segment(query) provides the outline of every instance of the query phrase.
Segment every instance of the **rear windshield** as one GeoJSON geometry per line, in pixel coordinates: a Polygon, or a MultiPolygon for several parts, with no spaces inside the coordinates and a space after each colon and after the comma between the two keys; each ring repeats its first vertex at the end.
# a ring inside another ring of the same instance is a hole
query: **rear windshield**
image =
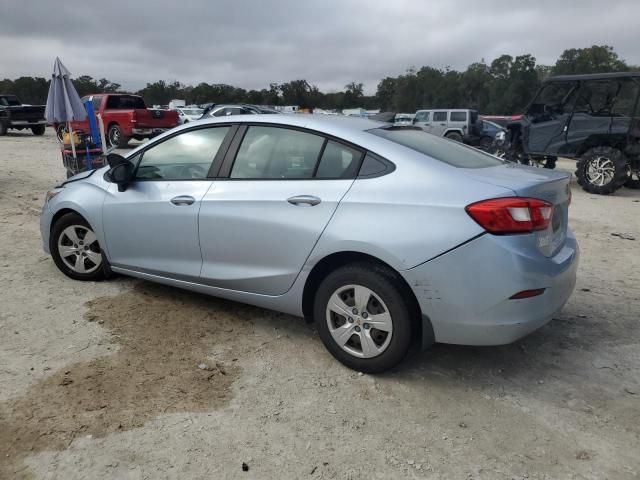
{"type": "Polygon", "coordinates": [[[106,109],[146,109],[146,106],[142,98],[137,96],[117,95],[112,95],[108,97],[107,102],[106,109]]]}
{"type": "Polygon", "coordinates": [[[440,161],[459,168],[482,168],[502,165],[504,162],[498,158],[462,144],[427,133],[421,129],[408,127],[400,128],[380,128],[369,130],[368,132],[419,152],[440,161]]]}

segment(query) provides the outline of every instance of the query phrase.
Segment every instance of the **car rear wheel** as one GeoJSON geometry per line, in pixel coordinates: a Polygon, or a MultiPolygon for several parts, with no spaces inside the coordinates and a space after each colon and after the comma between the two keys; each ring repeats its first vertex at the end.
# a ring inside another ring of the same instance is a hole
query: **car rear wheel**
{"type": "Polygon", "coordinates": [[[584,190],[592,193],[605,195],[613,192],[622,186],[628,179],[628,161],[621,151],[611,147],[595,147],[584,153],[577,164],[576,175],[578,182],[584,190]]]}
{"type": "Polygon", "coordinates": [[[490,152],[492,148],[493,143],[493,139],[491,137],[487,137],[485,136],[480,139],[479,145],[479,149],[484,150],[482,151],[490,152]]]}
{"type": "Polygon", "coordinates": [[[412,331],[412,325],[409,309],[398,282],[394,277],[393,273],[374,264],[352,264],[338,269],[329,274],[322,282],[317,291],[314,304],[314,319],[322,341],[331,354],[347,367],[361,372],[376,373],[390,369],[399,363],[406,355],[409,349],[412,331]]]}
{"type": "Polygon", "coordinates": [[[33,134],[37,136],[41,136],[44,135],[45,131],[45,125],[39,125],[31,128],[33,134]]]}
{"type": "Polygon", "coordinates": [[[126,147],[129,140],[123,133],[121,128],[118,124],[113,124],[108,127],[107,140],[110,147],[122,148],[126,147]]]}
{"type": "Polygon", "coordinates": [[[447,134],[446,133],[445,137],[451,140],[462,143],[463,142],[463,138],[461,134],[458,132],[451,132],[447,134]]]}
{"type": "Polygon", "coordinates": [[[75,280],[94,281],[105,279],[105,271],[108,269],[100,246],[96,236],[90,225],[79,214],[69,213],[62,217],[53,225],[50,238],[50,250],[55,264],[64,274],[75,280]]]}

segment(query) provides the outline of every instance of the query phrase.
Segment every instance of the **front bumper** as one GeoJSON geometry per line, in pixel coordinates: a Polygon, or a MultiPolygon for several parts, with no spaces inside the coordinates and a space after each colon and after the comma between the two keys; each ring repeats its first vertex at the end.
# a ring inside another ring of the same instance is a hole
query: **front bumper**
{"type": "Polygon", "coordinates": [[[51,225],[51,222],[53,218],[53,214],[49,206],[49,202],[45,202],[42,209],[40,219],[40,227],[42,242],[42,246],[45,253],[50,254],[49,241],[51,225]]]}
{"type": "Polygon", "coordinates": [[[435,342],[468,345],[499,345],[511,343],[546,324],[564,305],[574,290],[579,256],[579,249],[575,238],[569,230],[565,244],[552,258],[545,257],[539,252],[521,248],[522,244],[518,236],[496,236],[485,234],[433,260],[401,273],[412,288],[420,305],[423,315],[423,331],[432,331],[435,342]],[[545,288],[543,295],[519,300],[509,300],[511,296],[521,291],[545,288]]]}

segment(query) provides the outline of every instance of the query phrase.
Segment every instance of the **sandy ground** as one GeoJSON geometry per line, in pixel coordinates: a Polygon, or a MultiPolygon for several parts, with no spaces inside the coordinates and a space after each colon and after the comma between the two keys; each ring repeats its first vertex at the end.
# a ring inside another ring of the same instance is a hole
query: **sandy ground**
{"type": "MultiPolygon", "coordinates": [[[[41,249],[38,221],[45,191],[64,177],[57,145],[50,130],[44,138],[16,133],[0,139],[0,478],[60,479],[255,478],[606,479],[640,479],[640,191],[622,190],[610,197],[591,196],[574,185],[571,224],[581,244],[582,258],[576,291],[562,312],[551,323],[516,344],[491,349],[440,345],[413,355],[393,372],[380,376],[360,375],[341,366],[326,353],[314,329],[297,318],[121,277],[102,283],[77,283],[63,276],[41,249]]],[[[560,162],[562,168],[572,169],[571,162],[560,162]]]]}

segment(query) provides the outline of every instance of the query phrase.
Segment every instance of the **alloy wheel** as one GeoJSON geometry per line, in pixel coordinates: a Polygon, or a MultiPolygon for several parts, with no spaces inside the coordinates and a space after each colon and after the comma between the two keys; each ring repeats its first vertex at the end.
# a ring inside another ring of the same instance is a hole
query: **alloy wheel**
{"type": "Polygon", "coordinates": [[[102,255],[96,235],[88,228],[82,225],[71,225],[63,230],[58,239],[57,243],[59,255],[66,266],[76,273],[81,274],[88,274],[97,270],[102,265],[102,255]]]}
{"type": "Polygon", "coordinates": [[[612,182],[615,176],[615,166],[612,160],[606,157],[598,156],[589,161],[586,167],[585,176],[589,183],[598,186],[603,186],[612,182]]]}
{"type": "Polygon", "coordinates": [[[326,321],[333,339],[343,350],[352,355],[361,358],[373,358],[383,353],[389,345],[393,332],[393,321],[389,310],[380,296],[370,289],[361,285],[347,285],[336,289],[329,299],[326,311],[326,321]]]}

